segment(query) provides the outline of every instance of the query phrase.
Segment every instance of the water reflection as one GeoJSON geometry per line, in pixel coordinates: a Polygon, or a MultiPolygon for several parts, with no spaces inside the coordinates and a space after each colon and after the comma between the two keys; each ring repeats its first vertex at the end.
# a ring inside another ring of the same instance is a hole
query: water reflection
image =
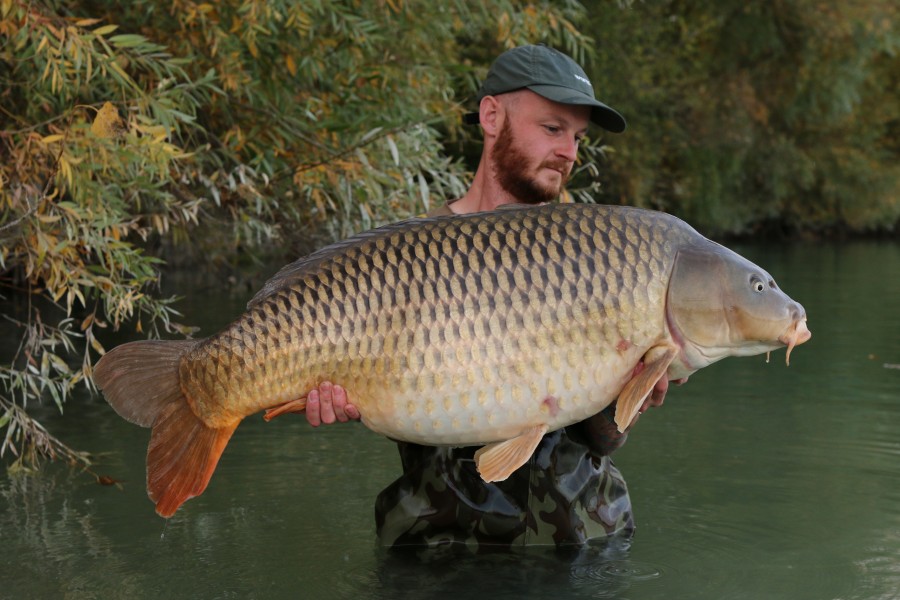
{"type": "Polygon", "coordinates": [[[413,598],[432,597],[436,598],[471,597],[473,593],[486,598],[516,598],[535,597],[552,590],[557,597],[574,598],[617,598],[637,581],[646,582],[658,578],[661,574],[653,567],[637,564],[628,558],[630,542],[626,539],[615,539],[607,543],[558,550],[545,547],[475,554],[459,549],[447,548],[422,552],[377,550],[376,570],[348,578],[337,591],[341,597],[350,597],[363,589],[378,589],[378,598],[413,598]]]}
{"type": "Polygon", "coordinates": [[[107,590],[115,596],[140,595],[143,589],[125,567],[130,558],[115,551],[114,544],[94,527],[97,517],[89,501],[79,493],[91,480],[67,470],[53,469],[39,475],[10,477],[1,489],[0,494],[6,504],[0,524],[3,534],[4,574],[3,598],[44,597],[83,597],[100,594],[107,590]],[[85,570],[85,556],[102,565],[100,569],[85,570]]]}
{"type": "MultiPolygon", "coordinates": [[[[338,467],[314,460],[308,446],[316,446],[318,456],[336,456],[355,435],[324,436],[318,445],[304,427],[292,422],[275,434],[288,440],[273,450],[271,430],[257,422],[236,442],[236,456],[224,458],[219,483],[168,522],[155,516],[138,477],[143,466],[131,451],[146,441],[134,439],[125,462],[113,461],[104,466],[127,475],[122,489],[97,485],[94,479],[58,466],[36,475],[8,478],[0,488],[5,510],[0,515],[4,563],[15,567],[3,569],[0,597],[137,598],[290,598],[416,598],[471,594],[473,590],[498,598],[522,598],[538,590],[562,590],[568,598],[613,598],[636,583],[659,578],[658,569],[629,559],[629,540],[562,550],[542,547],[526,551],[473,554],[459,547],[427,552],[385,550],[376,546],[371,521],[371,501],[381,482],[363,482],[374,461],[388,464],[395,459],[391,444],[370,444],[365,452],[346,452],[338,467]],[[303,468],[284,467],[293,459],[303,468]]],[[[394,469],[375,469],[383,475],[394,469]]]]}

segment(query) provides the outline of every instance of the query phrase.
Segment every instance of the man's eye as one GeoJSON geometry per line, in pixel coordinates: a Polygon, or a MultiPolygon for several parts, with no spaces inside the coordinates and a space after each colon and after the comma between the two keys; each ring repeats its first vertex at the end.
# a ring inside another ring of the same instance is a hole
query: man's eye
{"type": "Polygon", "coordinates": [[[554,134],[559,132],[560,128],[559,127],[548,125],[544,125],[545,129],[550,133],[554,134]]]}

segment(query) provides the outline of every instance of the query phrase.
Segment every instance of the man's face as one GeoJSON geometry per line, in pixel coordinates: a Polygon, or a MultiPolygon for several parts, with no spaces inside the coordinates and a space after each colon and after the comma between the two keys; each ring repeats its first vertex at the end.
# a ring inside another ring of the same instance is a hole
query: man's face
{"type": "Polygon", "coordinates": [[[529,91],[524,91],[505,99],[506,116],[491,152],[491,165],[498,182],[502,188],[519,202],[533,204],[552,201],[559,196],[568,178],[577,155],[578,144],[587,130],[590,112],[589,107],[558,104],[529,91]]]}

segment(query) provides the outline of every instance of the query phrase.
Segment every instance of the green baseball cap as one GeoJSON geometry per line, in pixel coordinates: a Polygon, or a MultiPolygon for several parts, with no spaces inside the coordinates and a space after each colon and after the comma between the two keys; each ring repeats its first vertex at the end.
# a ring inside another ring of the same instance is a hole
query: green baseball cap
{"type": "MultiPolygon", "coordinates": [[[[499,56],[492,65],[477,95],[478,103],[487,95],[497,95],[522,89],[528,89],[552,101],[564,104],[592,106],[591,121],[611,132],[620,133],[626,129],[625,119],[615,110],[595,98],[592,84],[582,68],[568,56],[544,45],[525,45],[508,50],[499,56]]],[[[464,121],[469,124],[478,124],[479,116],[477,112],[464,115],[464,121]]]]}

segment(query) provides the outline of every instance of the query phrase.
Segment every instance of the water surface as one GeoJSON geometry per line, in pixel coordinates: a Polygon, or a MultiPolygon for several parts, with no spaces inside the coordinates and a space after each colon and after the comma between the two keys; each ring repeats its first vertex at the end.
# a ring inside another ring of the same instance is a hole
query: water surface
{"type": "MultiPolygon", "coordinates": [[[[764,357],[729,359],[695,374],[687,385],[670,390],[665,406],[647,413],[615,458],[631,489],[638,529],[634,539],[563,552],[545,548],[478,556],[422,557],[390,553],[376,547],[373,518],[373,497],[397,475],[399,466],[394,445],[357,424],[313,430],[301,418],[286,417],[267,424],[254,416],[237,430],[206,493],[166,521],[156,516],[144,490],[144,459],[149,433],[120,419],[101,399],[81,395],[68,404],[63,418],[47,407],[43,422],[71,445],[101,454],[93,470],[121,481],[121,486],[99,486],[90,476],[56,465],[35,476],[0,477],[0,598],[408,598],[479,597],[500,598],[891,599],[900,596],[900,321],[900,243],[855,243],[842,245],[742,246],[735,249],[767,268],[789,294],[806,306],[814,339],[794,351],[789,369],[780,350],[767,365],[764,357]]],[[[179,308],[208,335],[236,317],[249,296],[208,289],[190,291],[179,308]]]]}

